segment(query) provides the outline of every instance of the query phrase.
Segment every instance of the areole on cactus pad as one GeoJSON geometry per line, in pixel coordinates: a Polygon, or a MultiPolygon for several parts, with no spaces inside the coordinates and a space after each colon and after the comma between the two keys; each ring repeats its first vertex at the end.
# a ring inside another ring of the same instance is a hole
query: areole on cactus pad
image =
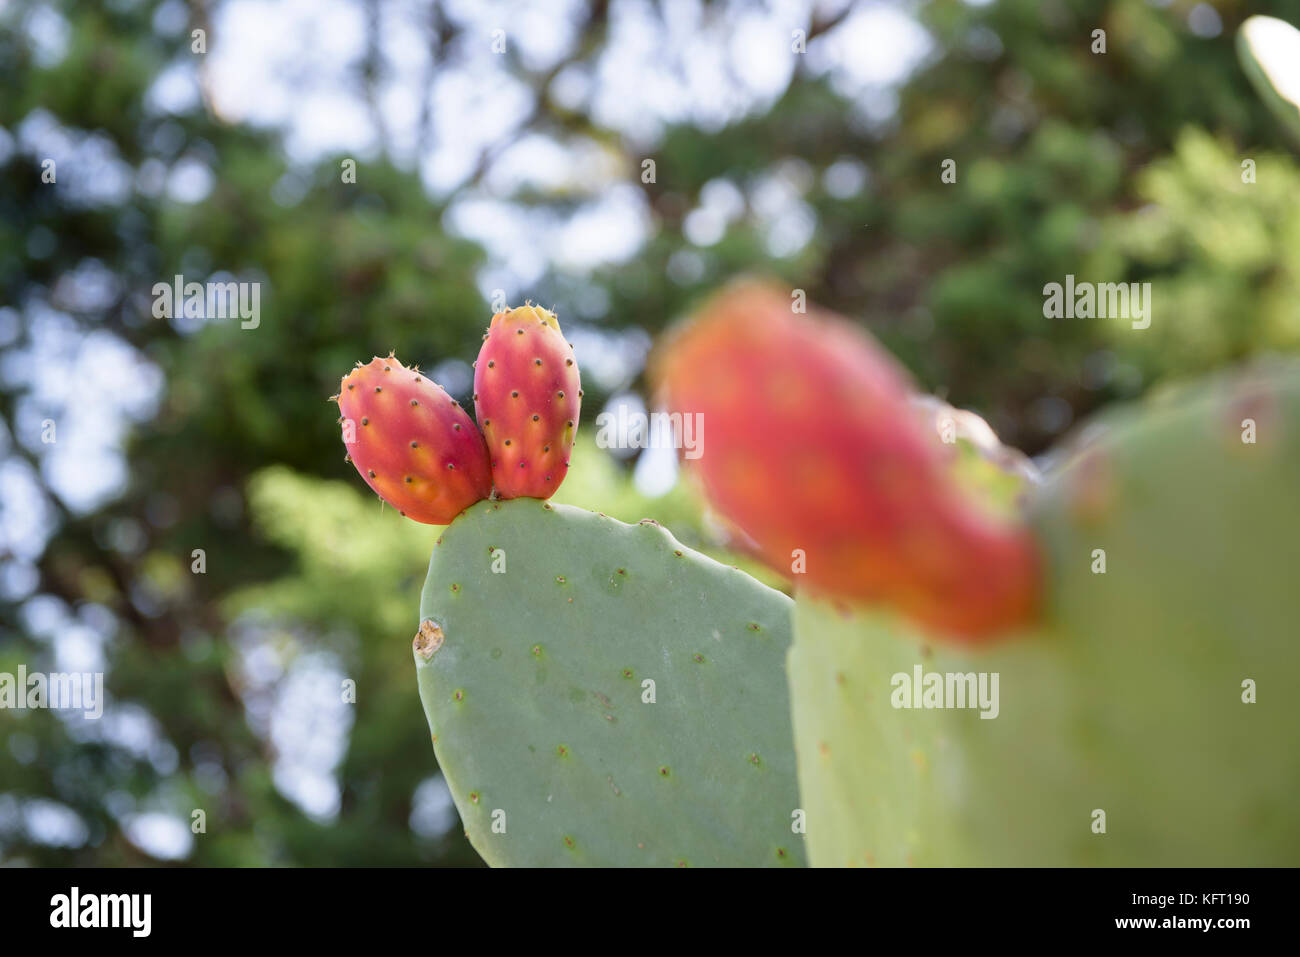
{"type": "Polygon", "coordinates": [[[973,640],[1029,621],[1036,615],[1039,580],[1038,558],[1026,528],[973,505],[952,480],[937,441],[920,427],[907,377],[890,356],[854,325],[828,313],[794,314],[789,296],[776,286],[744,280],[721,291],[669,341],[655,367],[662,397],[671,412],[704,417],[707,440],[695,465],[711,504],[756,543],[761,557],[777,571],[796,574],[801,588],[833,597],[892,605],[939,634],[973,640]]]}

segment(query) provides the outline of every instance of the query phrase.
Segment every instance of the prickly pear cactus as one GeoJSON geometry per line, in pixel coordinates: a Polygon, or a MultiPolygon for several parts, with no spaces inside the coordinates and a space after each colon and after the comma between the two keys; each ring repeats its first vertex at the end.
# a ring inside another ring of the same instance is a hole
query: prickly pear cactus
{"type": "Polygon", "coordinates": [[[341,429],[349,460],[372,489],[404,516],[425,524],[447,524],[467,506],[490,495],[493,486],[488,455],[481,432],[463,408],[436,383],[391,356],[375,357],[369,364],[359,364],[342,378],[339,394],[330,398],[339,404],[341,429]]]}
{"type": "Polygon", "coordinates": [[[565,341],[554,313],[540,307],[527,305],[494,315],[475,364],[474,401],[490,455],[492,473],[498,497],[506,499],[525,497],[547,499],[553,495],[566,476],[580,416],[582,390],[573,348],[565,341]]]}
{"type": "Polygon", "coordinates": [[[758,554],[776,571],[798,573],[803,587],[829,596],[889,604],[953,636],[977,642],[1035,614],[1037,559],[1022,529],[973,507],[959,488],[942,445],[924,430],[906,376],[882,346],[844,319],[816,310],[794,314],[787,293],[768,283],[740,281],[717,293],[690,322],[676,331],[655,362],[661,400],[672,413],[697,418],[708,426],[705,452],[692,464],[713,506],[755,543],[758,554]]]}
{"type": "Polygon", "coordinates": [[[1032,521],[1047,564],[1047,622],[1040,633],[1008,637],[977,651],[933,643],[894,619],[847,612],[801,598],[796,609],[796,643],[789,662],[802,799],[806,807],[810,859],[814,864],[1089,865],[1294,865],[1300,861],[1300,824],[1292,812],[1300,781],[1300,755],[1293,744],[1300,712],[1290,681],[1300,670],[1300,590],[1295,586],[1300,530],[1300,364],[1204,382],[1102,420],[1049,476],[1032,506],[1032,521]],[[952,705],[959,684],[969,696],[969,681],[948,681],[947,674],[974,677],[977,707],[925,707],[931,673],[943,680],[932,701],[952,705]]]}
{"type": "Polygon", "coordinates": [[[414,649],[420,691],[438,758],[472,844],[493,865],[776,866],[804,864],[788,696],[783,662],[790,643],[790,600],[744,574],[685,548],[655,522],[630,526],[585,510],[525,498],[475,504],[447,528],[432,554],[414,649]]]}

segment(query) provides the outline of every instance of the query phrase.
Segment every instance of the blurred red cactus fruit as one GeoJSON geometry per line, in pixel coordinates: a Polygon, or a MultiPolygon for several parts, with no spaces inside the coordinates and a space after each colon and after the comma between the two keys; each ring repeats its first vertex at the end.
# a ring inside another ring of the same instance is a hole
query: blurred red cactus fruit
{"type": "Polygon", "coordinates": [[[572,348],[564,339],[555,315],[547,309],[527,305],[494,315],[475,365],[474,385],[476,414],[486,440],[497,497],[504,499],[523,497],[550,499],[565,478],[578,425],[582,393],[578,369],[572,348]]]}
{"type": "Polygon", "coordinates": [[[437,384],[390,356],[359,365],[342,378],[338,397],[344,441],[350,460],[370,487],[405,517],[427,524],[447,525],[466,508],[491,494],[491,476],[484,439],[469,414],[437,384]]]}
{"type": "Polygon", "coordinates": [[[940,635],[971,641],[1030,622],[1037,613],[1039,582],[1038,556],[1027,531],[976,508],[946,473],[938,440],[922,431],[910,403],[911,389],[905,373],[876,342],[846,321],[827,313],[794,314],[791,297],[779,287],[743,280],[711,298],[694,320],[672,334],[654,366],[662,400],[671,412],[704,417],[695,426],[703,438],[695,465],[710,503],[755,543],[762,560],[806,589],[846,600],[889,604],[940,635]]]}

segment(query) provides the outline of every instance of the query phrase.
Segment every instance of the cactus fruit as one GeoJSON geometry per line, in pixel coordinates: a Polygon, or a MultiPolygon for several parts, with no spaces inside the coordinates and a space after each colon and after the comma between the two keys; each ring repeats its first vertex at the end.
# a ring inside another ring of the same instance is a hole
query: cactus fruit
{"type": "Polygon", "coordinates": [[[566,475],[577,428],[582,394],[578,369],[572,348],[564,339],[554,314],[543,308],[527,305],[494,315],[475,365],[474,382],[476,413],[489,449],[492,474],[499,499],[526,497],[546,499],[553,495],[566,475]]]}
{"type": "Polygon", "coordinates": [[[1045,557],[1046,593],[1043,630],[975,649],[938,646],[923,650],[908,626],[799,597],[789,665],[801,791],[807,813],[809,857],[815,865],[857,864],[1205,866],[1290,865],[1300,862],[1300,824],[1292,810],[1300,782],[1300,755],[1293,745],[1300,705],[1283,680],[1300,670],[1296,625],[1300,612],[1294,560],[1300,535],[1300,361],[1204,381],[1106,416],[1090,427],[1034,494],[1029,517],[1045,557]],[[912,676],[919,665],[926,674],[998,675],[997,717],[985,721],[976,709],[894,707],[894,675],[912,676]]]}
{"type": "Polygon", "coordinates": [[[1238,56],[1244,70],[1262,99],[1291,135],[1294,142],[1300,143],[1300,31],[1289,23],[1273,17],[1257,15],[1246,18],[1239,29],[1236,42],[1238,56]]]}
{"type": "Polygon", "coordinates": [[[491,477],[484,439],[469,415],[436,383],[403,365],[391,355],[354,368],[342,380],[336,400],[341,412],[340,422],[349,459],[372,490],[406,517],[427,524],[447,524],[464,509],[491,494],[491,477]]]}
{"type": "Polygon", "coordinates": [[[418,685],[440,765],[473,846],[492,865],[625,865],[629,866],[800,865],[804,860],[784,659],[789,646],[791,602],[786,596],[681,545],[657,522],[628,525],[585,510],[526,499],[476,504],[447,528],[432,553],[414,648],[418,685]]]}
{"type": "Polygon", "coordinates": [[[891,603],[938,633],[974,640],[1033,619],[1038,588],[1037,558],[1025,529],[972,505],[949,474],[937,441],[920,426],[906,377],[889,356],[856,327],[829,315],[793,315],[788,297],[777,288],[746,281],[724,290],[706,305],[700,316],[672,339],[656,368],[664,402],[672,412],[703,417],[709,438],[696,464],[711,504],[756,543],[762,557],[777,571],[796,572],[800,588],[850,600],[891,603]]]}

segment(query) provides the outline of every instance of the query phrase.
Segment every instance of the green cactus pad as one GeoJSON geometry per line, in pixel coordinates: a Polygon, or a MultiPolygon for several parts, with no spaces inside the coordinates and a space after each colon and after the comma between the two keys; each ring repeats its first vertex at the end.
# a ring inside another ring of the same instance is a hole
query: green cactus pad
{"type": "Polygon", "coordinates": [[[789,671],[810,859],[814,865],[1295,865],[1300,862],[1300,820],[1293,811],[1300,786],[1300,754],[1294,744],[1300,713],[1294,683],[1300,664],[1300,363],[1204,381],[1094,423],[1037,495],[1032,514],[1048,572],[1048,624],[1039,634],[1001,639],[980,650],[928,642],[897,621],[799,599],[789,671]],[[925,674],[997,673],[999,716],[982,720],[978,709],[893,708],[891,678],[921,665],[925,674]],[[1094,549],[1105,549],[1106,571],[1099,574],[1094,549]],[[1254,681],[1255,703],[1245,702],[1247,681],[1254,681]]]}
{"type": "Polygon", "coordinates": [[[796,833],[798,801],[784,659],[790,643],[791,602],[786,596],[687,548],[654,522],[629,525],[577,508],[527,499],[477,503],[448,526],[434,550],[421,603],[421,631],[414,644],[419,687],[438,758],[470,840],[486,861],[495,866],[608,865],[644,866],[803,865],[802,833],[796,833]]]}

